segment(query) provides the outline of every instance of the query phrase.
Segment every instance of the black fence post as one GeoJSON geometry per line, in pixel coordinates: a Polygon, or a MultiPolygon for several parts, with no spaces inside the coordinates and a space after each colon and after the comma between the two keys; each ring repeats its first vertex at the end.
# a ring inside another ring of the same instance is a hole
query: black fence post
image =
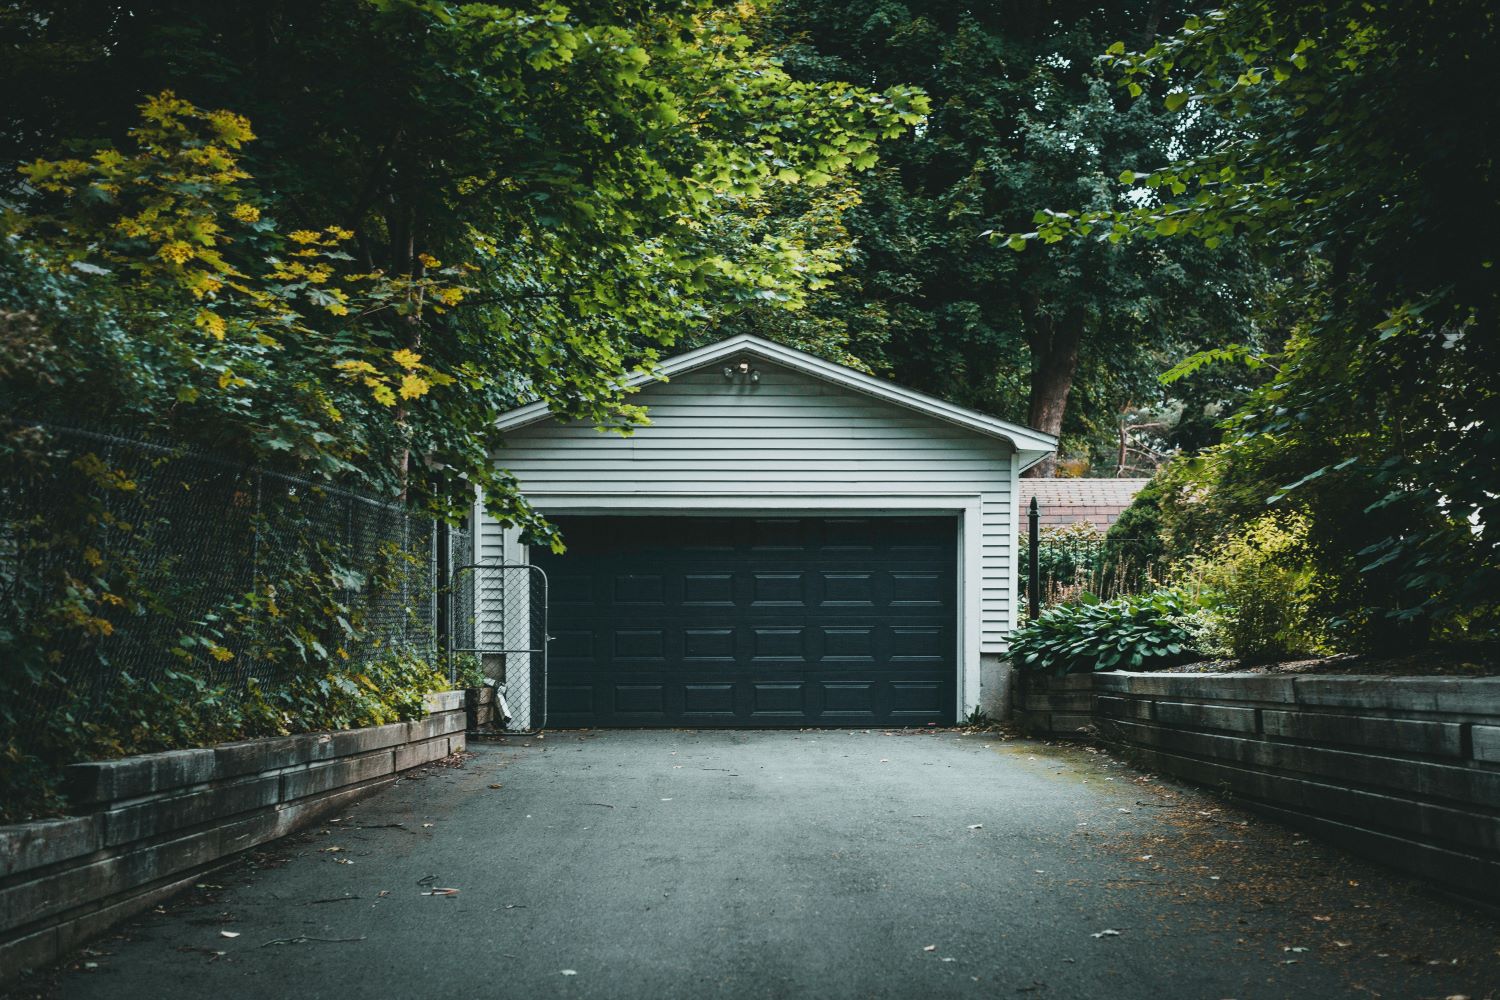
{"type": "Polygon", "coordinates": [[[447,664],[450,684],[456,679],[451,647],[451,580],[452,570],[451,547],[451,527],[446,520],[440,519],[436,523],[435,556],[436,568],[435,639],[438,653],[447,664]]]}
{"type": "Polygon", "coordinates": [[[1028,582],[1029,618],[1034,621],[1039,617],[1040,607],[1039,550],[1039,508],[1037,498],[1032,496],[1029,507],[1029,541],[1028,582]]]}

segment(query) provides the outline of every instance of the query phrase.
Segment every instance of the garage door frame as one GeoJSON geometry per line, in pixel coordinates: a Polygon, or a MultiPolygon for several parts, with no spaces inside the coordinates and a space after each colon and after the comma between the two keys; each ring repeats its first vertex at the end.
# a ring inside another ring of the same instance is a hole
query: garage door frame
{"type": "MultiPolygon", "coordinates": [[[[957,523],[957,625],[959,637],[958,676],[955,688],[954,717],[962,721],[968,708],[979,703],[981,619],[981,497],[974,493],[929,493],[913,494],[827,493],[784,495],[740,493],[589,493],[584,494],[540,493],[528,494],[529,501],[544,514],[611,517],[656,516],[673,512],[722,516],[836,516],[842,513],[876,516],[886,512],[894,516],[955,516],[957,523]]],[[[528,561],[526,549],[508,537],[507,560],[528,561]]]]}

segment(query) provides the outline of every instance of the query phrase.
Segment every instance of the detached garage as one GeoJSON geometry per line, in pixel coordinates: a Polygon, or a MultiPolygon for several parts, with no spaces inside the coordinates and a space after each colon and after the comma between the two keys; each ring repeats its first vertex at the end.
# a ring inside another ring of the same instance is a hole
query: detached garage
{"type": "Polygon", "coordinates": [[[642,380],[636,401],[647,407],[651,422],[627,437],[557,420],[540,403],[514,410],[502,420],[509,447],[497,456],[534,504],[561,527],[568,551],[527,550],[489,519],[480,519],[476,558],[485,563],[534,563],[550,581],[545,708],[546,726],[881,726],[951,724],[981,705],[994,712],[1005,696],[1001,662],[1016,615],[1020,473],[1054,449],[1055,439],[758,338],[742,336],[672,358],[660,367],[668,381],[642,380]]]}

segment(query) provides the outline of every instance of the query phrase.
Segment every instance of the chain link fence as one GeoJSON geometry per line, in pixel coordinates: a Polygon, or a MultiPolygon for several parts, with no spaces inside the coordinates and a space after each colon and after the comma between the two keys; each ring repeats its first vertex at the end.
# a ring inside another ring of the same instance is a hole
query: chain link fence
{"type": "Polygon", "coordinates": [[[454,594],[451,638],[453,653],[475,655],[485,675],[499,682],[501,727],[510,732],[534,732],[546,726],[548,611],[547,579],[543,571],[533,565],[478,564],[460,566],[454,572],[454,594]]]}
{"type": "MultiPolygon", "coordinates": [[[[438,595],[450,572],[437,564],[439,524],[396,503],[150,440],[97,430],[29,424],[10,431],[0,473],[0,645],[11,660],[11,718],[21,719],[66,705],[82,721],[104,705],[125,674],[138,681],[158,681],[174,671],[191,672],[216,684],[277,681],[318,662],[347,663],[400,650],[436,663],[438,595]]],[[[473,546],[468,530],[453,529],[452,552],[467,553],[473,546]]]]}

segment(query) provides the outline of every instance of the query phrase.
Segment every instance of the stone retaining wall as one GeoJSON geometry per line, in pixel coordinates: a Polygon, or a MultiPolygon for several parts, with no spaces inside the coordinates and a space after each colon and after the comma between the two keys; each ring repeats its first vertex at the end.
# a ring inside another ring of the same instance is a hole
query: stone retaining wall
{"type": "Polygon", "coordinates": [[[27,969],[47,965],[121,920],[200,880],[204,871],[249,848],[283,836],[393,780],[401,772],[441,758],[463,747],[466,718],[464,692],[447,692],[429,696],[426,719],[355,730],[270,738],[75,765],[67,770],[66,787],[74,816],[0,827],[0,983],[27,969]]]}
{"type": "Polygon", "coordinates": [[[1500,901],[1500,678],[1401,678],[1334,676],[1143,674],[1117,672],[1034,681],[1017,715],[1034,733],[1075,736],[1085,726],[1157,770],[1230,793],[1247,804],[1376,859],[1422,875],[1470,895],[1500,901]]]}

